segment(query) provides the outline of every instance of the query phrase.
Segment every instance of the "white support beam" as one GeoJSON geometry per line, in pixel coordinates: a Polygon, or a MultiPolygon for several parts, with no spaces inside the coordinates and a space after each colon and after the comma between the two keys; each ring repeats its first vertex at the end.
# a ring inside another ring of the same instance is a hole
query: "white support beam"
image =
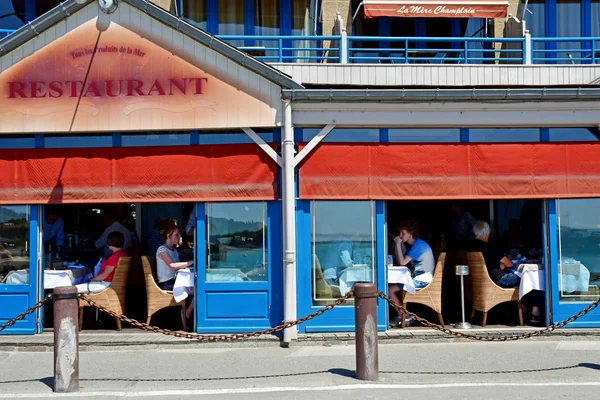
{"type": "Polygon", "coordinates": [[[294,158],[294,167],[296,167],[315,147],[335,128],[336,124],[330,124],[322,128],[320,132],[313,138],[309,142],[294,158]]]}
{"type": "Polygon", "coordinates": [[[279,167],[283,166],[282,158],[278,155],[276,151],[259,136],[250,128],[241,128],[261,149],[271,158],[276,162],[279,167]]]}

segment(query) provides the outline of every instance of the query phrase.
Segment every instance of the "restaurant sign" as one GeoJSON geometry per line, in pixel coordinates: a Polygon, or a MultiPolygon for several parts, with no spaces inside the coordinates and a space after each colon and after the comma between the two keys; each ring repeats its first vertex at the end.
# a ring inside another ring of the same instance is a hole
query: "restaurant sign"
{"type": "Polygon", "coordinates": [[[432,0],[423,0],[373,1],[365,0],[363,2],[365,18],[381,17],[437,17],[460,18],[505,18],[507,15],[508,5],[508,1],[484,0],[469,1],[455,0],[440,1],[432,0]]]}
{"type": "Polygon", "coordinates": [[[108,29],[99,35],[95,20],[91,20],[16,63],[0,73],[0,132],[11,133],[38,132],[162,130],[221,128],[236,128],[244,126],[274,126],[276,111],[273,107],[176,56],[167,50],[113,22],[108,29]]]}

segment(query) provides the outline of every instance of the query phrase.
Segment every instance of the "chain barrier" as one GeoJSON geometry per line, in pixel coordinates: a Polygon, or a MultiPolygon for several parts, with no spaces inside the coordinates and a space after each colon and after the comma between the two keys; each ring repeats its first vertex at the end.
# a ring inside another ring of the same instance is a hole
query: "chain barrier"
{"type": "MultiPolygon", "coordinates": [[[[301,318],[267,329],[252,332],[233,334],[200,334],[171,330],[149,325],[115,312],[89,299],[84,293],[79,297],[90,305],[111,316],[141,329],[171,336],[197,340],[218,341],[245,339],[265,335],[269,335],[303,323],[323,314],[353,297],[354,293],[350,291],[344,296],[316,311],[301,318]]],[[[484,341],[504,341],[525,339],[551,332],[573,322],[589,313],[600,305],[600,299],[592,303],[577,313],[559,322],[539,330],[510,335],[490,336],[484,336],[453,330],[431,322],[409,311],[403,306],[396,303],[384,293],[380,291],[376,294],[386,301],[399,312],[410,316],[425,326],[443,333],[466,339],[484,341]]],[[[31,314],[53,299],[49,293],[46,297],[24,312],[3,324],[0,324],[0,332],[31,314]]]]}
{"type": "Polygon", "coordinates": [[[51,300],[52,296],[50,293],[46,297],[24,312],[18,315],[14,318],[10,320],[5,323],[0,325],[0,332],[9,327],[14,325],[18,321],[24,319],[26,316],[31,314],[51,300]]]}
{"type": "Polygon", "coordinates": [[[83,294],[79,297],[92,306],[109,315],[122,321],[144,330],[171,336],[198,340],[219,341],[245,339],[265,335],[269,335],[303,323],[321,315],[339,305],[348,299],[354,296],[354,292],[350,291],[344,296],[339,298],[332,303],[314,312],[296,320],[287,322],[283,324],[268,329],[251,332],[234,334],[201,334],[170,330],[161,328],[144,323],[138,321],[121,314],[121,315],[103,306],[98,304],[83,294]]]}
{"type": "Polygon", "coordinates": [[[379,297],[385,300],[399,312],[405,313],[426,326],[444,333],[458,337],[472,340],[487,341],[504,341],[525,339],[551,332],[568,324],[582,317],[600,305],[600,299],[590,304],[579,312],[564,320],[539,330],[510,335],[490,336],[483,336],[452,330],[431,322],[414,314],[401,305],[397,304],[382,292],[378,292],[379,297]]]}

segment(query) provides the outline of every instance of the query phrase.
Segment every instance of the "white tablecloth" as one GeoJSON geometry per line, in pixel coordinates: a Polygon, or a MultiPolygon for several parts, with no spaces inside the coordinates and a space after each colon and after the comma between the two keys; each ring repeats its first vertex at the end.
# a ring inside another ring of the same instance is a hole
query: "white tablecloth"
{"type": "Polygon", "coordinates": [[[544,270],[525,270],[522,272],[516,272],[517,275],[521,277],[520,285],[519,290],[519,297],[520,299],[529,292],[533,290],[545,290],[545,275],[544,270]]]}
{"type": "Polygon", "coordinates": [[[62,286],[70,286],[84,283],[88,279],[92,277],[90,269],[83,266],[77,266],[64,270],[44,270],[44,289],[53,289],[62,286]]]}
{"type": "Polygon", "coordinates": [[[366,265],[354,265],[345,269],[340,276],[339,281],[339,286],[341,294],[344,295],[350,291],[356,282],[372,282],[372,278],[371,269],[366,265]]]}
{"type": "Polygon", "coordinates": [[[176,279],[174,284],[173,291],[174,298],[176,302],[180,302],[186,299],[189,295],[191,290],[190,289],[194,287],[194,267],[182,269],[177,271],[176,279]]]}
{"type": "Polygon", "coordinates": [[[406,267],[402,266],[388,266],[388,283],[394,283],[403,284],[403,290],[411,294],[416,294],[416,289],[411,274],[410,269],[406,267]]]}
{"type": "MultiPolygon", "coordinates": [[[[84,283],[87,279],[92,278],[90,269],[83,266],[71,268],[64,270],[44,270],[44,289],[53,289],[62,286],[72,286],[77,284],[84,283]]],[[[29,270],[19,270],[17,271],[11,271],[7,276],[5,282],[7,284],[29,284],[29,270]]]]}

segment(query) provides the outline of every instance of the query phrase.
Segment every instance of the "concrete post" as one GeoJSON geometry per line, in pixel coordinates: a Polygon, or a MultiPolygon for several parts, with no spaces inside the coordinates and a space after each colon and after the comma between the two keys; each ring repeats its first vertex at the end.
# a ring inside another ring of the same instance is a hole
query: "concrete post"
{"type": "Polygon", "coordinates": [[[58,287],[53,290],[54,332],[54,382],[53,391],[61,393],[64,392],[77,392],[79,388],[78,330],[78,312],[79,304],[76,287],[71,286],[69,287],[58,287]]]}
{"type": "Polygon", "coordinates": [[[378,381],[378,348],[377,315],[377,293],[375,284],[371,283],[356,283],[354,286],[355,315],[356,353],[356,375],[357,379],[361,380],[378,381]]]}

